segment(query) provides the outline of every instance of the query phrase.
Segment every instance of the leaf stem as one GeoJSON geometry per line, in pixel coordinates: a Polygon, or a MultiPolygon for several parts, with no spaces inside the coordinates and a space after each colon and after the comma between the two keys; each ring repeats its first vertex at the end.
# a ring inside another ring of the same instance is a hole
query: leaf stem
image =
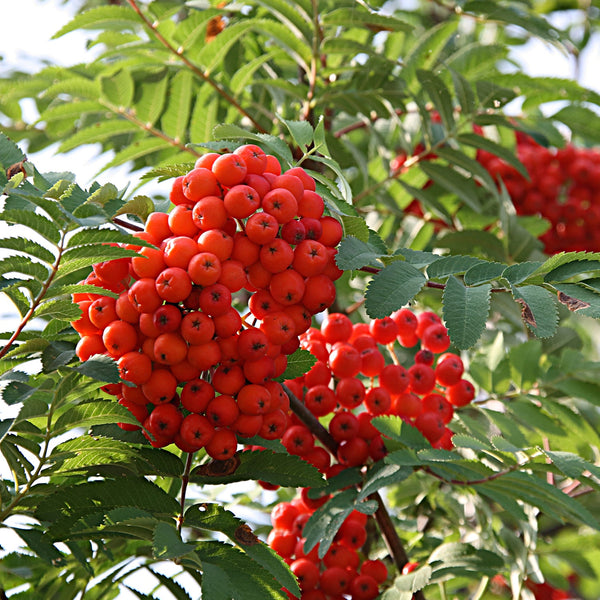
{"type": "Polygon", "coordinates": [[[33,317],[35,310],[37,309],[57,274],[60,262],[65,249],[64,245],[66,237],[66,231],[61,231],[61,239],[57,247],[58,252],[55,261],[51,267],[51,271],[48,277],[37,296],[33,301],[31,306],[27,312],[23,317],[21,321],[4,346],[0,351],[0,359],[4,357],[9,351],[12,345],[20,335],[27,324],[33,317]]]}
{"type": "Polygon", "coordinates": [[[159,42],[172,53],[176,56],[197,76],[207,83],[223,98],[243,116],[248,119],[257,130],[262,133],[268,133],[241,105],[210,76],[197,66],[190,61],[184,54],[182,49],[177,49],[158,31],[156,25],[151,22],[141,10],[135,0],[127,0],[128,3],[159,42]]]}
{"type": "Polygon", "coordinates": [[[177,529],[180,534],[182,529],[184,517],[185,505],[187,490],[189,482],[190,473],[192,465],[194,453],[190,452],[187,456],[185,467],[181,477],[182,483],[180,503],[180,514],[178,518],[177,529]]]}
{"type": "Polygon", "coordinates": [[[156,128],[149,123],[143,121],[136,116],[134,109],[119,107],[103,99],[97,100],[104,106],[116,114],[121,116],[141,129],[164,141],[183,152],[187,152],[196,157],[202,156],[201,154],[176,138],[172,138],[159,129],[156,128]]]}

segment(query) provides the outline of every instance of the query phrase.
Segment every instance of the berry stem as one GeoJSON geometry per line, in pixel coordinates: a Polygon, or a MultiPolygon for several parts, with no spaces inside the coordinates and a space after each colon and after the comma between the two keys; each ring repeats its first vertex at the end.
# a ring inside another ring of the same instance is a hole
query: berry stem
{"type": "Polygon", "coordinates": [[[282,384],[283,388],[290,399],[290,405],[293,411],[310,431],[329,451],[334,457],[337,456],[337,443],[329,433],[309,410],[293,393],[285,384],[282,384]]]}
{"type": "Polygon", "coordinates": [[[194,453],[188,453],[186,462],[184,470],[181,477],[182,481],[181,496],[180,501],[180,514],[178,520],[177,528],[180,535],[182,529],[184,517],[185,503],[187,490],[189,482],[190,473],[192,465],[194,453]]]}

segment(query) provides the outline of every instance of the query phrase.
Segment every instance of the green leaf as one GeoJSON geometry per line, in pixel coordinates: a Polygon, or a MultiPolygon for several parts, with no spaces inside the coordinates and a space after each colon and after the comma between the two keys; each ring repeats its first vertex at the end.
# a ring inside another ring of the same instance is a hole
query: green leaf
{"type": "Polygon", "coordinates": [[[67,152],[83,145],[101,142],[120,135],[137,133],[139,130],[138,126],[124,119],[115,118],[111,118],[96,123],[88,127],[79,130],[73,135],[64,140],[59,147],[59,152],[67,152]]]}
{"type": "MultiPolygon", "coordinates": [[[[475,112],[476,106],[476,101],[474,92],[466,77],[462,76],[463,68],[459,72],[454,65],[450,70],[456,95],[460,108],[464,114],[471,114],[475,112]]],[[[482,48],[478,43],[477,48],[482,48]]]]}
{"type": "Polygon", "coordinates": [[[574,284],[553,284],[558,291],[558,298],[559,302],[567,307],[572,312],[598,319],[600,316],[600,294],[585,287],[586,282],[584,279],[582,282],[574,284]]]}
{"type": "Polygon", "coordinates": [[[192,471],[190,479],[195,483],[210,484],[219,484],[250,480],[262,480],[276,485],[287,486],[318,487],[323,484],[322,476],[312,465],[296,456],[274,452],[269,450],[246,451],[239,453],[239,463],[232,473],[223,474],[211,468],[210,464],[197,467],[192,471]]]}
{"type": "Polygon", "coordinates": [[[174,526],[167,523],[159,522],[155,528],[153,538],[153,554],[155,558],[163,560],[170,560],[181,557],[193,551],[196,545],[183,542],[180,535],[177,531],[174,526]]]}
{"type": "Polygon", "coordinates": [[[88,428],[94,425],[108,423],[123,422],[138,425],[139,423],[128,409],[117,402],[111,400],[95,399],[93,400],[86,400],[64,412],[57,420],[54,427],[57,432],[65,431],[78,427],[88,428]]]}
{"type": "Polygon", "coordinates": [[[541,262],[526,262],[524,263],[515,264],[508,267],[503,271],[501,276],[511,284],[515,285],[524,281],[529,278],[532,274],[537,272],[541,265],[541,262]]]}
{"type": "Polygon", "coordinates": [[[356,489],[351,488],[335,495],[313,513],[304,526],[303,535],[306,539],[304,549],[307,553],[319,544],[318,554],[321,559],[329,549],[337,533],[345,520],[354,509],[358,493],[356,489]]]}
{"type": "Polygon", "coordinates": [[[108,383],[118,383],[121,381],[117,365],[113,358],[105,355],[94,355],[80,365],[74,367],[72,370],[96,380],[108,383]]]}
{"type": "Polygon", "coordinates": [[[559,121],[569,127],[575,135],[592,141],[596,143],[600,143],[600,125],[597,118],[597,113],[589,108],[583,106],[569,105],[562,108],[552,115],[550,118],[559,121]]]}
{"type": "Polygon", "coordinates": [[[134,105],[136,116],[140,121],[151,126],[155,124],[161,115],[166,102],[167,94],[169,87],[169,78],[166,71],[162,71],[152,76],[147,76],[142,82],[137,84],[134,105]]]}
{"type": "MultiPolygon", "coordinates": [[[[262,20],[256,19],[230,24],[222,31],[209,43],[204,45],[200,51],[195,56],[195,61],[204,67],[204,74],[207,76],[211,75],[219,67],[234,44],[246,35],[248,31],[256,26],[261,26],[262,20]]],[[[295,44],[298,46],[299,42],[295,44]]]]}
{"type": "Polygon", "coordinates": [[[472,133],[465,133],[457,136],[457,141],[462,144],[486,151],[500,158],[513,167],[526,179],[529,180],[529,175],[525,167],[518,158],[514,152],[502,145],[484,136],[472,133]]]}
{"type": "Polygon", "coordinates": [[[293,31],[281,23],[267,19],[254,19],[251,23],[251,28],[271,38],[272,42],[283,48],[293,59],[304,72],[309,73],[310,69],[312,51],[310,45],[303,39],[296,37],[293,31]]]}
{"type": "Polygon", "coordinates": [[[544,281],[549,282],[561,282],[571,278],[572,277],[589,272],[600,271],[600,260],[587,260],[582,257],[581,259],[566,263],[559,266],[546,273],[544,277],[544,281]]]}
{"type": "Polygon", "coordinates": [[[393,255],[399,255],[404,257],[406,262],[418,269],[425,267],[438,260],[439,260],[439,255],[431,252],[419,251],[408,248],[399,248],[393,255]]]}
{"type": "Polygon", "coordinates": [[[600,528],[600,523],[580,502],[566,494],[536,475],[523,472],[512,472],[488,484],[501,488],[506,492],[528,503],[539,508],[549,516],[556,519],[560,522],[573,522],[582,523],[596,530],[600,528]]]}
{"type": "Polygon", "coordinates": [[[448,161],[449,164],[459,167],[468,172],[479,182],[485,186],[486,190],[496,197],[498,193],[498,189],[496,184],[487,170],[480,162],[463,153],[448,146],[443,146],[436,150],[436,154],[440,157],[448,161]]]}
{"type": "Polygon", "coordinates": [[[77,14],[74,19],[64,26],[56,33],[53,35],[52,39],[58,38],[72,31],[79,29],[94,29],[98,30],[111,29],[132,29],[139,24],[139,19],[133,10],[123,6],[100,6],[77,14]]]}
{"type": "MultiPolygon", "coordinates": [[[[52,469],[56,473],[65,473],[77,471],[85,471],[93,467],[103,466],[111,464],[133,464],[135,453],[135,448],[124,442],[105,438],[94,438],[87,434],[57,445],[50,457],[57,463],[57,467],[52,469]]],[[[102,419],[97,419],[97,423],[103,423],[102,419]]]]}
{"type": "Polygon", "coordinates": [[[476,287],[465,287],[456,277],[450,276],[447,281],[443,296],[443,314],[449,337],[454,345],[460,349],[466,349],[472,347],[480,338],[485,328],[490,308],[490,301],[491,285],[486,284],[476,287]]]}
{"type": "Polygon", "coordinates": [[[470,229],[448,233],[436,239],[434,244],[438,248],[445,248],[457,253],[472,252],[476,251],[493,260],[501,261],[506,259],[506,253],[501,240],[495,235],[490,232],[470,229]]]}
{"type": "Polygon", "coordinates": [[[182,140],[186,139],[186,132],[188,123],[190,116],[193,93],[193,74],[187,70],[181,70],[172,78],[168,96],[166,109],[161,118],[161,122],[162,130],[170,137],[178,140],[182,140]]]}
{"type": "Polygon", "coordinates": [[[133,143],[116,153],[112,160],[103,167],[102,172],[110,168],[121,165],[129,161],[135,160],[151,154],[171,147],[170,142],[154,137],[142,139],[133,143]]]}
{"type": "Polygon", "coordinates": [[[48,540],[43,531],[33,528],[22,529],[24,528],[13,527],[12,530],[19,535],[29,548],[34,552],[48,564],[55,567],[65,565],[66,561],[64,556],[53,543],[48,540]]]}
{"type": "Polygon", "coordinates": [[[478,549],[471,545],[457,542],[450,542],[437,547],[429,556],[428,563],[433,568],[432,579],[448,575],[471,574],[471,576],[482,574],[492,576],[504,567],[504,560],[497,554],[484,549],[478,549]]]}
{"type": "Polygon", "coordinates": [[[156,210],[154,203],[150,197],[143,195],[136,195],[115,212],[115,217],[124,214],[136,215],[145,221],[150,214],[156,210]]]}
{"type": "Polygon", "coordinates": [[[507,494],[495,489],[491,489],[486,483],[477,485],[477,492],[485,497],[486,497],[495,502],[509,514],[518,520],[527,521],[527,515],[516,499],[507,494]]]}
{"type": "Polygon", "coordinates": [[[472,256],[447,256],[436,260],[427,267],[427,274],[429,278],[436,279],[443,278],[449,275],[464,273],[470,268],[483,262],[482,260],[472,256]]]}
{"type": "Polygon", "coordinates": [[[382,254],[380,248],[375,248],[370,244],[362,241],[353,236],[347,236],[342,239],[339,245],[336,257],[336,263],[341,270],[351,270],[358,269],[367,265],[374,266],[381,268],[382,264],[379,260],[382,254]]]}
{"type": "Polygon", "coordinates": [[[360,501],[366,498],[371,494],[384,487],[397,485],[402,483],[413,473],[413,469],[392,464],[387,464],[377,463],[367,472],[367,476],[362,486],[357,499],[360,501]]]}
{"type": "Polygon", "coordinates": [[[600,468],[579,456],[570,452],[544,450],[544,452],[560,470],[566,476],[573,479],[578,479],[587,471],[597,478],[600,478],[600,468]]]}
{"type": "Polygon", "coordinates": [[[44,502],[38,505],[35,511],[36,518],[45,523],[49,523],[48,532],[50,539],[67,539],[75,526],[78,519],[86,515],[98,513],[100,507],[106,513],[116,507],[134,507],[151,513],[156,516],[172,517],[179,511],[179,502],[157,485],[143,478],[128,477],[125,481],[94,481],[73,485],[66,485],[44,498],[44,502]]]}
{"type": "Polygon", "coordinates": [[[413,593],[422,589],[430,582],[432,574],[432,567],[426,564],[418,568],[406,575],[401,575],[395,578],[393,588],[390,589],[395,593],[389,594],[386,592],[382,598],[385,600],[396,600],[411,600],[413,597],[413,593]],[[409,596],[395,594],[405,592],[409,596]]]}
{"type": "Polygon", "coordinates": [[[464,275],[464,284],[470,286],[478,285],[489,282],[500,277],[506,268],[506,264],[495,262],[480,262],[467,269],[464,275]]]}
{"type": "Polygon", "coordinates": [[[545,275],[563,266],[573,262],[586,261],[593,261],[600,260],[600,253],[583,251],[579,252],[560,252],[548,258],[531,276],[545,275]]]}
{"type": "Polygon", "coordinates": [[[395,261],[375,275],[368,285],[366,293],[366,300],[365,304],[367,313],[371,318],[382,318],[389,315],[394,311],[401,308],[413,299],[416,294],[422,289],[426,282],[426,278],[419,270],[403,261],[395,261]]]}
{"type": "MultiPolygon", "coordinates": [[[[277,20],[285,24],[292,30],[296,30],[297,34],[302,36],[307,40],[311,39],[313,33],[311,16],[305,11],[300,3],[291,4],[286,0],[258,0],[258,4],[263,6],[276,16],[277,20]]],[[[322,16],[325,18],[327,13],[322,16]]]]}
{"type": "Polygon", "coordinates": [[[203,596],[212,600],[286,600],[287,596],[278,582],[260,565],[235,547],[216,541],[203,541],[196,546],[196,553],[202,565],[202,584],[203,596]]]}
{"type": "Polygon", "coordinates": [[[13,209],[3,210],[1,217],[5,221],[12,224],[22,225],[33,230],[55,246],[59,243],[61,235],[59,230],[55,224],[47,218],[41,215],[27,210],[13,209]]]}
{"type": "Polygon", "coordinates": [[[384,435],[412,449],[418,450],[431,448],[431,445],[417,429],[399,417],[395,416],[380,416],[372,419],[372,424],[384,435]]]}
{"type": "Polygon", "coordinates": [[[556,331],[558,323],[558,312],[555,299],[551,292],[541,287],[530,285],[511,288],[515,299],[521,306],[521,314],[522,318],[530,330],[538,337],[551,337],[556,331]]]}
{"type": "Polygon", "coordinates": [[[283,381],[300,377],[309,371],[316,362],[315,356],[305,349],[299,348],[294,352],[287,356],[287,364],[285,372],[281,376],[277,378],[277,381],[283,381]]]}
{"type": "Polygon", "coordinates": [[[509,358],[511,365],[511,370],[514,383],[522,390],[527,390],[536,384],[539,379],[540,374],[542,350],[542,346],[540,340],[530,340],[512,348],[509,353],[509,358]]]}
{"type": "Polygon", "coordinates": [[[423,35],[419,36],[417,44],[411,49],[405,58],[403,67],[400,75],[409,88],[413,88],[416,83],[416,75],[417,69],[431,69],[435,64],[439,55],[450,38],[458,26],[459,19],[450,19],[427,29],[423,35]]]}
{"type": "Polygon", "coordinates": [[[430,161],[421,161],[419,164],[420,169],[430,178],[452,194],[454,194],[470,208],[476,212],[481,212],[481,204],[479,199],[478,188],[472,176],[466,177],[451,167],[446,165],[430,161]]]}
{"type": "Polygon", "coordinates": [[[439,114],[446,129],[452,130],[454,126],[454,109],[452,103],[452,98],[450,92],[441,78],[436,75],[431,71],[416,69],[416,75],[419,82],[428,95],[439,114]]]}
{"type": "Polygon", "coordinates": [[[21,162],[25,159],[25,155],[15,143],[6,135],[2,132],[0,132],[0,163],[4,168],[5,170],[14,164],[21,162]]]}
{"type": "Polygon", "coordinates": [[[361,29],[368,27],[381,28],[388,31],[409,31],[413,29],[413,25],[392,15],[386,15],[368,9],[366,5],[354,3],[351,7],[341,7],[322,14],[322,23],[336,27],[340,27],[344,26],[350,28],[356,27],[361,29]]]}
{"type": "Polygon", "coordinates": [[[50,265],[54,263],[56,259],[55,255],[49,250],[40,244],[24,237],[8,237],[2,239],[0,243],[3,250],[13,250],[37,258],[50,265]]]}
{"type": "Polygon", "coordinates": [[[306,149],[313,141],[314,132],[312,127],[308,121],[294,121],[283,119],[281,116],[280,119],[285,125],[289,131],[295,143],[302,149],[306,149]]]}
{"type": "Polygon", "coordinates": [[[125,70],[120,70],[115,73],[111,73],[109,76],[101,77],[100,80],[103,94],[110,102],[120,109],[124,109],[130,107],[132,103],[134,95],[134,82],[129,72],[125,70]]]}
{"type": "Polygon", "coordinates": [[[220,505],[213,503],[194,504],[186,510],[184,521],[185,525],[224,533],[248,555],[275,577],[279,583],[290,591],[299,594],[298,583],[283,561],[269,546],[262,542],[251,532],[246,524],[220,505]]]}
{"type": "Polygon", "coordinates": [[[218,119],[219,101],[219,97],[214,89],[208,85],[204,85],[199,88],[196,96],[191,116],[189,127],[190,131],[189,136],[191,142],[197,143],[213,138],[213,128],[217,125],[218,119]]]}
{"type": "MultiPolygon", "coordinates": [[[[133,237],[131,234],[110,228],[85,228],[75,233],[69,238],[68,245],[68,249],[76,248],[82,246],[104,244],[133,244],[152,247],[153,245],[138,238],[133,237]]],[[[129,256],[128,251],[121,247],[122,256],[129,256]]],[[[116,254],[113,258],[120,256],[116,254]]],[[[106,250],[103,247],[101,251],[106,250]]]]}

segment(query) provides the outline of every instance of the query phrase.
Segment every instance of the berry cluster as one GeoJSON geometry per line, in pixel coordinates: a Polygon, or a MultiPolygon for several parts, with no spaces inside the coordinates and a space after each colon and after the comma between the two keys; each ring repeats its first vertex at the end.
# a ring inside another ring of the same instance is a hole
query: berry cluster
{"type": "Polygon", "coordinates": [[[249,144],[225,154],[205,153],[189,173],[175,179],[169,196],[174,206],[170,213],[154,212],[148,217],[144,230],[134,235],[153,246],[133,246],[138,256],[98,263],[84,282],[116,292],[118,298],[94,294],[75,294],[74,300],[82,310],[82,317],[71,324],[81,336],[75,352],[82,362],[99,353],[116,359],[124,383],[105,387],[135,415],[152,445],[161,447],[174,442],[188,453],[204,448],[211,457],[223,460],[237,450],[237,436],[278,439],[288,427],[289,401],[280,384],[272,380],[285,372],[287,357],[299,347],[299,336],[310,327],[312,316],[331,306],[336,296],[334,280],[342,274],[333,261],[343,230],[336,218],[324,215],[324,203],[311,176],[298,166],[283,173],[276,158],[249,144]]]}
{"type": "MultiPolygon", "coordinates": [[[[542,583],[536,583],[527,578],[524,583],[526,588],[530,590],[536,600],[568,600],[574,597],[571,591],[555,587],[546,581],[542,583]]],[[[501,573],[492,578],[492,591],[504,597],[510,596],[510,586],[506,578],[501,573]]],[[[567,576],[567,580],[571,588],[576,589],[578,582],[578,576],[574,573],[567,576]]]]}
{"type": "Polygon", "coordinates": [[[318,600],[341,599],[349,596],[354,600],[372,600],[379,595],[379,586],[385,582],[389,575],[384,561],[363,559],[360,551],[367,539],[366,528],[367,516],[354,510],[344,521],[331,545],[321,560],[318,555],[318,544],[307,553],[304,551],[305,539],[303,535],[304,526],[316,509],[315,504],[305,495],[288,502],[282,502],[275,507],[271,515],[272,529],[268,537],[268,544],[283,558],[297,578],[302,592],[301,600],[318,600]]]}
{"type": "MultiPolygon", "coordinates": [[[[512,166],[497,156],[484,150],[478,150],[476,159],[490,174],[495,181],[502,180],[518,214],[523,216],[536,215],[549,220],[551,227],[539,238],[544,244],[546,253],[551,254],[563,251],[600,251],[600,239],[596,233],[600,223],[600,204],[594,201],[600,190],[600,150],[585,148],[577,148],[570,144],[561,149],[553,149],[542,146],[529,136],[516,132],[516,154],[529,174],[529,178],[525,177],[512,166]]],[[[400,153],[390,161],[391,174],[400,175],[406,168],[407,154],[400,153]]],[[[404,213],[423,218],[424,213],[420,202],[415,199],[404,209],[404,213]]],[[[436,232],[446,226],[442,220],[432,219],[436,232]]],[[[424,146],[420,144],[415,148],[414,154],[423,153],[424,146]]],[[[435,154],[429,153],[420,160],[429,160],[436,158],[435,154]]],[[[430,186],[434,182],[428,181],[423,188],[430,186]]],[[[475,128],[476,132],[482,134],[481,128],[475,128]]]]}
{"type": "MultiPolygon", "coordinates": [[[[300,344],[317,358],[317,362],[304,376],[285,382],[288,388],[316,418],[326,422],[332,444],[322,447],[308,426],[293,415],[281,441],[290,454],[297,455],[312,464],[329,478],[349,467],[360,467],[385,456],[386,449],[381,436],[371,422],[372,418],[381,415],[395,415],[414,426],[437,448],[452,448],[452,431],[447,427],[455,408],[471,403],[475,394],[474,386],[464,377],[464,364],[458,355],[448,352],[450,341],[446,329],[437,314],[427,310],[418,315],[404,307],[390,316],[367,323],[353,324],[347,315],[329,312],[324,318],[319,329],[311,327],[300,336],[300,344]],[[395,344],[415,350],[413,365],[403,366],[397,359],[395,344]]],[[[365,561],[361,566],[357,553],[366,541],[365,516],[354,511],[340,529],[334,543],[321,562],[315,549],[305,554],[302,533],[305,522],[315,510],[329,499],[329,494],[313,498],[305,487],[293,502],[277,504],[272,515],[273,527],[267,541],[290,565],[300,582],[303,600],[327,600],[350,596],[354,600],[369,600],[378,596],[378,588],[387,578],[386,566],[379,561],[365,561]]]]}
{"type": "Polygon", "coordinates": [[[529,174],[528,180],[514,168],[497,157],[482,150],[478,152],[478,160],[490,173],[495,180],[501,177],[519,215],[539,215],[551,222],[551,228],[539,238],[545,243],[545,251],[550,254],[562,251],[600,251],[600,239],[596,233],[600,224],[600,205],[595,201],[600,191],[600,151],[586,148],[579,148],[569,145],[557,150],[544,147],[534,141],[531,137],[517,133],[517,155],[529,174]]]}
{"type": "MultiPolygon", "coordinates": [[[[341,466],[357,466],[365,464],[369,458],[376,460],[382,457],[384,447],[380,436],[370,422],[373,417],[383,415],[396,415],[417,428],[435,447],[451,448],[451,432],[447,425],[453,417],[454,408],[469,404],[476,394],[473,385],[463,377],[464,367],[461,357],[447,351],[450,344],[447,330],[436,313],[427,310],[418,315],[404,307],[390,316],[367,323],[353,324],[347,315],[332,312],[323,319],[320,329],[310,328],[300,336],[300,344],[317,358],[315,365],[302,377],[286,382],[289,388],[317,418],[327,417],[329,434],[338,443],[337,460],[341,466]],[[395,350],[396,343],[405,348],[415,348],[414,364],[405,366],[399,363],[395,350]]],[[[312,435],[304,425],[292,419],[292,423],[281,440],[289,452],[313,462],[313,453],[316,449],[312,435]]]]}

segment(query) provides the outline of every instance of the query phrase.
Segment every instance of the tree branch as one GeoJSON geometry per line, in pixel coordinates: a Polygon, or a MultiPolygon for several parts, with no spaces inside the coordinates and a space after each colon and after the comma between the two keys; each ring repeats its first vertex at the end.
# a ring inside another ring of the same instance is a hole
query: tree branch
{"type": "Polygon", "coordinates": [[[172,53],[176,56],[197,76],[212,87],[216,92],[232,106],[243,116],[248,119],[257,130],[262,133],[268,133],[239,103],[210,76],[197,66],[190,61],[184,54],[183,48],[176,48],[157,30],[157,26],[149,20],[139,7],[136,0],[127,0],[128,3],[159,42],[172,53]]]}

